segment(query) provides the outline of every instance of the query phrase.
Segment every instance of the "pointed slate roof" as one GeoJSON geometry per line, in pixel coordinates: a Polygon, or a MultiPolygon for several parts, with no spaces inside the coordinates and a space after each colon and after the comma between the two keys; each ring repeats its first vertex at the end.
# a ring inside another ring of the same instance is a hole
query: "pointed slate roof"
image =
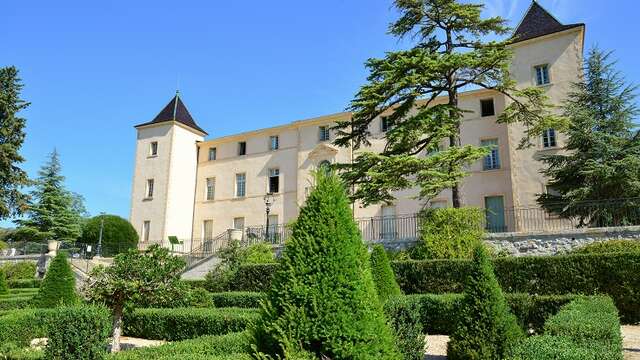
{"type": "Polygon", "coordinates": [[[534,0],[531,5],[528,11],[514,32],[512,37],[516,42],[523,41],[546,35],[547,35],[577,27],[584,26],[582,23],[565,25],[561,23],[535,0],[534,0]]]}
{"type": "Polygon", "coordinates": [[[175,121],[207,135],[207,132],[198,126],[181,99],[177,91],[176,94],[171,100],[160,112],[154,119],[148,122],[134,126],[137,127],[135,128],[147,125],[171,121],[175,121]]]}

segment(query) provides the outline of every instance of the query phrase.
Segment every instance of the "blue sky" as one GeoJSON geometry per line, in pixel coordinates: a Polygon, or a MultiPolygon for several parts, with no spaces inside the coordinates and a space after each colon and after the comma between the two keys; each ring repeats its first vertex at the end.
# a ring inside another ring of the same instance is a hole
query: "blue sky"
{"type": "MultiPolygon", "coordinates": [[[[391,0],[257,1],[165,1],[161,0],[111,1],[46,1],[22,0],[5,3],[0,14],[0,66],[15,65],[20,69],[25,86],[23,97],[33,104],[22,115],[28,119],[27,137],[22,153],[27,160],[23,167],[33,176],[55,146],[60,152],[67,188],[83,195],[90,213],[108,212],[128,217],[135,141],[133,125],[151,120],[173,96],[178,83],[185,103],[198,123],[214,137],[342,111],[367,76],[363,64],[368,57],[378,57],[400,45],[386,33],[387,24],[395,18],[391,0]]],[[[640,83],[640,70],[637,65],[637,16],[640,6],[633,0],[540,0],[542,4],[564,23],[587,22],[587,47],[596,44],[605,49],[615,50],[621,68],[630,82],[640,83]]],[[[515,26],[529,5],[529,0],[486,0],[486,15],[499,15],[509,18],[515,26]]]]}

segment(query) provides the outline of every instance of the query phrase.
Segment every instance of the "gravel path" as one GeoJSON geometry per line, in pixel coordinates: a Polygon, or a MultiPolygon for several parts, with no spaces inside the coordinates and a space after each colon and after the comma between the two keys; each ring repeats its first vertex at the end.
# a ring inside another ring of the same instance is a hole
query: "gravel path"
{"type": "MultiPolygon", "coordinates": [[[[640,326],[636,325],[635,326],[623,325],[621,329],[623,337],[624,360],[640,360],[640,326]]],[[[446,350],[449,337],[441,335],[428,335],[427,340],[426,355],[425,360],[442,360],[446,359],[446,350]]]]}

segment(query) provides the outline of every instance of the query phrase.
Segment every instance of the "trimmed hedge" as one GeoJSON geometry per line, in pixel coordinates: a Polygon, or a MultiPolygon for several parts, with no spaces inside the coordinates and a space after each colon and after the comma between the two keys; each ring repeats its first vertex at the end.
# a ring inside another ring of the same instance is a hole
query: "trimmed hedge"
{"type": "Polygon", "coordinates": [[[32,304],[33,296],[16,295],[12,295],[7,297],[0,297],[0,310],[7,310],[22,309],[29,308],[32,304]]]}
{"type": "MultiPolygon", "coordinates": [[[[463,294],[422,294],[420,295],[408,295],[391,298],[385,306],[385,311],[389,317],[399,308],[404,307],[412,310],[407,311],[418,312],[426,333],[447,335],[452,333],[455,328],[455,324],[452,320],[459,311],[463,294]]],[[[522,294],[504,294],[511,311],[516,317],[523,331],[531,329],[539,333],[543,330],[545,321],[559,311],[561,307],[583,296],[571,295],[549,295],[545,296],[522,294]]]]}
{"type": "Polygon", "coordinates": [[[75,304],[78,300],[75,288],[76,283],[74,274],[66,257],[63,253],[58,253],[53,259],[47,271],[41,287],[39,289],[38,294],[34,297],[33,302],[34,306],[44,308],[50,308],[62,305],[70,305],[75,304]]]}
{"type": "Polygon", "coordinates": [[[221,335],[245,330],[250,323],[258,319],[259,314],[256,310],[233,308],[218,309],[196,308],[176,308],[170,309],[149,308],[145,309],[137,309],[124,313],[124,335],[148,339],[173,341],[190,339],[204,335],[221,335]]]}
{"type": "Polygon", "coordinates": [[[384,310],[390,326],[394,332],[396,345],[398,349],[402,354],[403,360],[422,360],[424,357],[425,337],[424,324],[420,307],[420,303],[405,296],[394,296],[386,300],[384,310]]]}
{"type": "Polygon", "coordinates": [[[225,292],[223,293],[215,293],[211,294],[214,306],[218,308],[226,308],[230,307],[245,308],[259,308],[261,301],[266,298],[266,294],[257,292],[225,292]]]}
{"type": "Polygon", "coordinates": [[[370,256],[370,262],[372,277],[378,297],[381,303],[383,303],[387,301],[389,297],[400,295],[401,291],[395,279],[395,275],[392,270],[384,248],[382,245],[379,244],[374,246],[370,256]]]}
{"type": "Polygon", "coordinates": [[[197,356],[201,358],[206,356],[207,359],[217,359],[217,356],[228,356],[232,355],[240,357],[231,357],[241,359],[251,351],[249,334],[245,332],[238,332],[215,336],[207,335],[194,339],[181,341],[150,348],[143,348],[116,353],[109,356],[109,359],[118,360],[136,360],[176,358],[188,358],[188,356],[197,356]]]}
{"type": "Polygon", "coordinates": [[[28,346],[30,342],[33,338],[47,337],[47,323],[51,316],[55,313],[56,309],[22,309],[20,310],[15,310],[0,316],[0,344],[13,343],[20,347],[28,346]]]}
{"type": "Polygon", "coordinates": [[[46,359],[62,359],[69,360],[76,359],[80,360],[87,359],[102,359],[106,356],[107,341],[111,332],[111,314],[105,307],[85,306],[63,307],[56,310],[49,319],[47,326],[48,341],[45,350],[46,359]]]}
{"type": "Polygon", "coordinates": [[[622,360],[623,356],[622,347],[622,339],[617,309],[609,297],[598,296],[577,299],[566,305],[555,315],[548,320],[545,326],[545,335],[530,337],[518,346],[512,360],[548,360],[556,359],[579,360],[622,360]]]}
{"type": "Polygon", "coordinates": [[[20,288],[38,288],[41,286],[42,280],[38,279],[19,279],[15,280],[8,280],[8,284],[9,288],[15,289],[20,288]]]}
{"type": "Polygon", "coordinates": [[[0,264],[0,271],[2,271],[6,274],[7,280],[33,279],[36,273],[36,262],[30,261],[20,261],[18,262],[11,262],[0,264]]]}

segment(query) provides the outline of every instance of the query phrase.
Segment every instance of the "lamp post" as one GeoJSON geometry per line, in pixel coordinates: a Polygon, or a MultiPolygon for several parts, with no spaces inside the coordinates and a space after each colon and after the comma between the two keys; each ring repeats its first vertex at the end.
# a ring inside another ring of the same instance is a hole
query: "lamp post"
{"type": "Polygon", "coordinates": [[[100,213],[101,220],[99,234],[99,240],[96,251],[96,255],[97,257],[101,257],[102,255],[102,242],[104,226],[104,217],[105,213],[103,212],[100,213]]]}
{"type": "Polygon", "coordinates": [[[270,224],[269,223],[269,217],[270,209],[274,201],[274,197],[272,193],[267,193],[264,197],[265,206],[266,210],[266,224],[265,239],[268,240],[269,238],[269,228],[270,224]]]}

